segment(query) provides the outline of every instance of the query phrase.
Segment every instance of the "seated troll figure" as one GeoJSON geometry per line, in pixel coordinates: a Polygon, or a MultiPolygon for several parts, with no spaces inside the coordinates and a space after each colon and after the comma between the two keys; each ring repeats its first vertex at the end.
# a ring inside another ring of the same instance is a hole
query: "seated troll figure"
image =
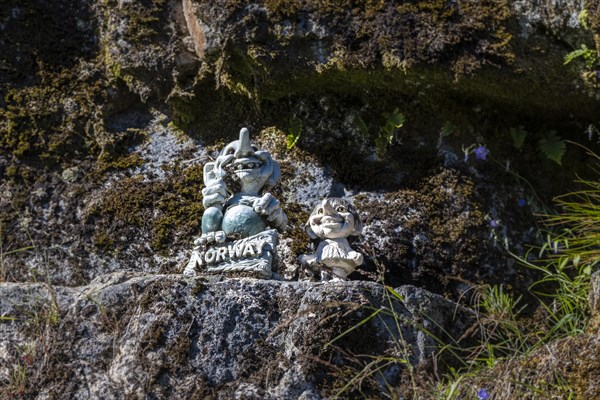
{"type": "Polygon", "coordinates": [[[204,179],[205,187],[202,191],[205,210],[202,217],[202,236],[197,240],[197,244],[223,243],[228,238],[243,238],[252,236],[272,227],[282,232],[286,229],[288,220],[279,203],[270,193],[263,193],[266,189],[275,185],[281,175],[278,163],[273,160],[269,152],[260,150],[250,142],[249,130],[244,128],[240,130],[239,139],[228,144],[221,152],[215,161],[207,163],[204,167],[204,179]]]}
{"type": "Polygon", "coordinates": [[[353,250],[348,243],[347,237],[353,235],[359,235],[362,228],[362,224],[356,211],[350,202],[341,198],[329,198],[321,201],[313,210],[305,226],[305,230],[311,239],[320,239],[316,252],[311,255],[300,255],[299,260],[303,265],[315,270],[320,270],[322,281],[330,280],[346,280],[347,276],[354,271],[356,267],[363,263],[363,255],[353,250]]]}

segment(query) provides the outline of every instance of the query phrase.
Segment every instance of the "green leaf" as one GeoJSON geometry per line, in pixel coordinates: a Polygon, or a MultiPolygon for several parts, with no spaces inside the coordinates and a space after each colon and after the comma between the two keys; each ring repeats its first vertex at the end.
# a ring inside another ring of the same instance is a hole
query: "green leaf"
{"type": "Polygon", "coordinates": [[[452,135],[456,130],[456,126],[450,121],[445,121],[445,122],[441,129],[441,134],[443,137],[447,137],[452,135]]]}
{"type": "Polygon", "coordinates": [[[556,162],[557,164],[562,165],[561,162],[563,156],[566,150],[566,146],[565,141],[560,138],[554,131],[550,131],[544,138],[540,139],[539,144],[540,150],[545,154],[547,158],[556,162]]]}
{"type": "Polygon", "coordinates": [[[380,128],[376,138],[375,139],[376,151],[378,158],[382,159],[387,151],[387,146],[392,144],[394,138],[395,130],[398,128],[402,127],[405,121],[405,117],[397,108],[391,113],[384,113],[383,115],[386,119],[385,125],[381,128],[380,128]]]}
{"type": "Polygon", "coordinates": [[[587,48],[586,44],[582,44],[581,49],[577,49],[567,54],[564,59],[564,65],[566,65],[573,61],[573,60],[577,58],[582,57],[587,59],[591,50],[587,48]]]}
{"type": "Polygon", "coordinates": [[[559,262],[557,266],[557,269],[559,272],[564,270],[565,267],[569,261],[569,258],[567,257],[562,257],[559,262]]]}
{"type": "Polygon", "coordinates": [[[300,137],[298,136],[296,136],[296,137],[291,134],[288,134],[286,137],[286,144],[287,150],[291,150],[297,143],[300,137]]]}
{"type": "Polygon", "coordinates": [[[361,117],[357,115],[354,119],[354,122],[357,127],[361,133],[365,136],[369,136],[369,130],[365,122],[361,117]]]}
{"type": "Polygon", "coordinates": [[[517,149],[521,149],[528,134],[529,133],[525,130],[523,126],[520,126],[516,128],[512,127],[510,129],[510,134],[513,140],[513,146],[517,149]]]}
{"type": "Polygon", "coordinates": [[[297,143],[300,138],[302,130],[302,121],[295,117],[290,120],[290,124],[289,133],[286,137],[286,145],[288,150],[292,149],[297,143]]]}
{"type": "Polygon", "coordinates": [[[398,108],[396,108],[391,114],[387,113],[383,113],[386,118],[386,125],[388,125],[392,127],[393,128],[398,128],[402,127],[405,121],[405,116],[400,112],[398,108]]]}
{"type": "Polygon", "coordinates": [[[403,296],[400,294],[393,288],[389,286],[385,286],[388,292],[392,294],[395,298],[402,302],[404,302],[404,296],[403,296]]]}
{"type": "Polygon", "coordinates": [[[588,30],[589,28],[588,23],[589,13],[587,9],[582,9],[580,13],[578,15],[578,20],[580,24],[584,29],[584,30],[588,30]]]}

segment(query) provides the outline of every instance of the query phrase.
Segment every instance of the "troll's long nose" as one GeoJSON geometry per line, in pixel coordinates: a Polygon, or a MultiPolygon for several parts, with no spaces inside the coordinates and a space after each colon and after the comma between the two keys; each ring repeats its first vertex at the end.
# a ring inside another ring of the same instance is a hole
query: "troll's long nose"
{"type": "Polygon", "coordinates": [[[332,205],[329,201],[325,201],[323,205],[324,212],[322,213],[326,216],[331,216],[336,214],[335,210],[332,205]]]}
{"type": "Polygon", "coordinates": [[[255,154],[251,146],[250,141],[249,132],[247,128],[242,128],[240,132],[237,149],[233,155],[237,158],[242,158],[252,156],[255,154]]]}

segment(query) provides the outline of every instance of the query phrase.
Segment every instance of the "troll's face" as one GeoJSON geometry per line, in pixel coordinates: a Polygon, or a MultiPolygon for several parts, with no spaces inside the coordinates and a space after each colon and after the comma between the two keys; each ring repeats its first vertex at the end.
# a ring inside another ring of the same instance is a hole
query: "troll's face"
{"type": "Polygon", "coordinates": [[[260,150],[250,142],[248,129],[244,128],[240,132],[239,139],[228,144],[221,152],[214,163],[209,163],[209,175],[206,174],[206,166],[205,169],[205,176],[209,176],[215,178],[230,178],[240,185],[240,193],[250,195],[256,196],[264,186],[274,186],[280,177],[280,171],[279,166],[271,157],[269,152],[260,150]]]}
{"type": "Polygon", "coordinates": [[[336,198],[329,198],[321,201],[314,209],[305,227],[306,231],[311,238],[331,239],[344,238],[353,235],[359,235],[362,225],[354,207],[346,199],[336,198]]]}

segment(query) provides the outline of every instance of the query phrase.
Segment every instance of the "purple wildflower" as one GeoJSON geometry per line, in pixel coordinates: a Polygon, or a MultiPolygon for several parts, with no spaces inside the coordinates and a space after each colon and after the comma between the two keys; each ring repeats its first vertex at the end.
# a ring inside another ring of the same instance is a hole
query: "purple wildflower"
{"type": "Polygon", "coordinates": [[[476,157],[476,159],[482,160],[486,160],[487,154],[488,156],[489,150],[484,146],[480,146],[476,148],[473,151],[476,157]]]}
{"type": "Polygon", "coordinates": [[[596,71],[597,73],[597,78],[600,79],[600,70],[596,71]]]}
{"type": "Polygon", "coordinates": [[[519,207],[524,207],[527,203],[525,199],[521,198],[519,198],[517,203],[519,207]]]}
{"type": "Polygon", "coordinates": [[[477,398],[481,400],[489,399],[489,394],[488,394],[486,389],[484,387],[477,392],[477,398]]]}
{"type": "Polygon", "coordinates": [[[490,226],[494,229],[498,228],[499,226],[499,221],[494,219],[490,221],[490,226]]]}

